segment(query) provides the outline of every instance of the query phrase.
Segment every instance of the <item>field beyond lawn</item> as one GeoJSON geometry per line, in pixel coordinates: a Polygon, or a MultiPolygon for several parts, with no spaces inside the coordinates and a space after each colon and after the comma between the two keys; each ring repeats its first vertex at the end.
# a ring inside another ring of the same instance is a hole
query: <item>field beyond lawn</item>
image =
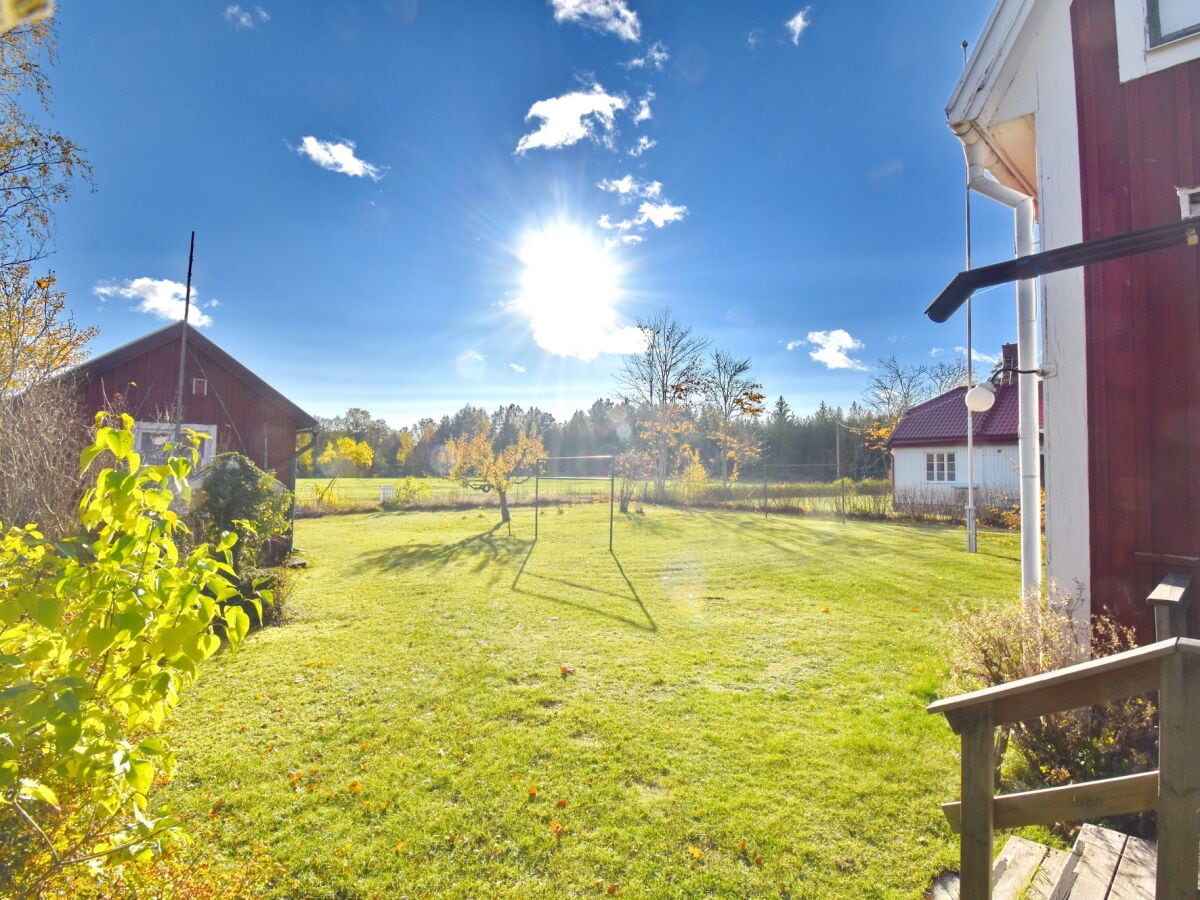
{"type": "Polygon", "coordinates": [[[216,857],[246,856],[260,843],[289,874],[273,888],[276,896],[357,897],[917,897],[943,866],[956,866],[957,846],[937,806],[957,794],[957,742],[942,718],[924,713],[945,672],[940,626],[961,602],[1018,594],[1017,541],[1010,535],[982,534],[979,555],[968,555],[962,530],[655,508],[617,518],[614,556],[608,552],[608,504],[548,509],[534,546],[532,511],[519,508],[509,537],[494,509],[357,515],[299,521],[296,541],[309,563],[289,604],[290,624],[253,634],[239,654],[213,660],[183,704],[170,736],[180,752],[180,774],[162,796],[190,819],[197,841],[216,857]]]}

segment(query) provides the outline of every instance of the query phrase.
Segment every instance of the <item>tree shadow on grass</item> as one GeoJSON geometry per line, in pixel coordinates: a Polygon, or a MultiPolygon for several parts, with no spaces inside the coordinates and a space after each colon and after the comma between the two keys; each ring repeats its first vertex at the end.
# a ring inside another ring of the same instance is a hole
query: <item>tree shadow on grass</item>
{"type": "Polygon", "coordinates": [[[641,599],[633,583],[625,572],[615,553],[610,551],[615,567],[625,584],[626,591],[613,591],[554,575],[526,571],[534,549],[532,544],[512,584],[512,590],[516,593],[568,606],[621,622],[642,630],[656,632],[658,626],[641,599]],[[637,607],[645,621],[580,599],[568,599],[560,588],[566,588],[572,593],[631,600],[637,607]],[[532,588],[539,587],[555,593],[546,593],[532,588]],[[528,582],[530,586],[521,586],[522,581],[528,582]],[[555,591],[556,584],[561,590],[555,591]]]}
{"type": "Polygon", "coordinates": [[[453,543],[414,543],[391,547],[363,554],[361,558],[380,570],[446,567],[455,564],[466,564],[471,573],[479,573],[491,566],[497,566],[499,571],[515,561],[532,549],[532,542],[497,533],[503,523],[497,523],[492,528],[453,543]]]}

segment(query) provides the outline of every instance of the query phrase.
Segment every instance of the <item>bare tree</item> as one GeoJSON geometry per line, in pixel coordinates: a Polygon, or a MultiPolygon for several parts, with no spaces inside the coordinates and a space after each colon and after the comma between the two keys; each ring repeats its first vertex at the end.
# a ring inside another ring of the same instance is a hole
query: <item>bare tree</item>
{"type": "Polygon", "coordinates": [[[0,36],[0,268],[29,262],[45,255],[53,224],[53,204],[67,199],[75,177],[90,178],[90,170],[76,143],[43,125],[49,108],[50,84],[43,64],[54,61],[55,43],[50,23],[42,21],[19,27],[0,36]],[[23,102],[33,100],[42,114],[27,109],[23,102]]]}
{"type": "Polygon", "coordinates": [[[735,421],[740,418],[758,418],[765,410],[762,386],[746,375],[752,366],[749,358],[739,358],[718,350],[713,353],[704,383],[704,395],[717,411],[718,421],[715,431],[710,435],[721,451],[721,471],[722,485],[727,486],[730,476],[729,464],[732,459],[734,478],[743,459],[756,458],[762,453],[758,442],[751,440],[745,430],[736,428],[735,421]]]}
{"type": "Polygon", "coordinates": [[[903,365],[894,356],[879,359],[877,371],[872,375],[864,395],[864,403],[878,418],[895,421],[914,406],[935,395],[932,390],[927,367],[923,365],[903,365]]]}
{"type": "Polygon", "coordinates": [[[654,407],[683,402],[703,386],[704,366],[703,354],[709,344],[708,339],[694,333],[692,328],[681,323],[668,308],[663,308],[644,320],[638,320],[637,325],[645,337],[646,345],[644,351],[626,356],[622,368],[616,375],[621,399],[654,407]]]}
{"type": "Polygon", "coordinates": [[[78,458],[90,435],[78,408],[74,388],[69,379],[39,383],[20,392],[0,392],[0,529],[36,523],[49,538],[66,536],[76,524],[75,505],[79,495],[78,458]]]}
{"type": "Polygon", "coordinates": [[[930,391],[930,396],[936,396],[967,384],[967,367],[965,358],[960,356],[950,360],[943,360],[928,366],[926,370],[930,391]]]}

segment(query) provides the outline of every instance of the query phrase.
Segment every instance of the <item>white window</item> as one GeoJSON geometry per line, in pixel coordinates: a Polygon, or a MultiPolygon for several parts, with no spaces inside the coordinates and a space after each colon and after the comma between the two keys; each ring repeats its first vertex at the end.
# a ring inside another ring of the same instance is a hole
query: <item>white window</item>
{"type": "Polygon", "coordinates": [[[1150,46],[1155,47],[1200,32],[1200,5],[1194,0],[1147,0],[1147,20],[1150,46]]]}
{"type": "Polygon", "coordinates": [[[925,453],[926,471],[926,482],[956,482],[956,455],[952,452],[925,453]]]}
{"type": "MultiPolygon", "coordinates": [[[[173,423],[151,422],[136,422],[134,431],[135,447],[145,465],[159,465],[165,462],[170,454],[168,448],[175,444],[176,427],[173,423]]],[[[187,440],[187,432],[191,430],[205,436],[199,447],[199,468],[211,462],[216,453],[216,438],[217,430],[215,425],[186,424],[181,427],[180,443],[185,450],[191,447],[187,440]]]]}
{"type": "Polygon", "coordinates": [[[204,378],[192,378],[192,392],[194,396],[207,396],[208,392],[208,381],[204,378]]]}
{"type": "Polygon", "coordinates": [[[1120,80],[1123,83],[1200,58],[1200,2],[1196,0],[1114,0],[1120,80]]]}

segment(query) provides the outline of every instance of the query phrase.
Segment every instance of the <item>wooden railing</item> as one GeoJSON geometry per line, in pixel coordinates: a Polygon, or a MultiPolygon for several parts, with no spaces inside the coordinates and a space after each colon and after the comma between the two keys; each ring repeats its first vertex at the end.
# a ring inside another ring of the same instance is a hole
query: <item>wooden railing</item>
{"type": "MultiPolygon", "coordinates": [[[[944,714],[953,730],[961,736],[961,802],[942,806],[953,829],[960,833],[960,889],[963,900],[990,900],[993,828],[1076,820],[1146,810],[1158,811],[1158,855],[1156,898],[1197,898],[1200,835],[1200,640],[1172,635],[1153,644],[1059,670],[935,702],[927,711],[944,714]],[[1159,770],[1152,772],[1011,795],[995,796],[993,784],[995,760],[994,729],[1029,718],[1158,691],[1159,737],[1159,770]]],[[[1187,602],[1188,585],[1166,579],[1149,598],[1165,628],[1187,619],[1178,606],[1187,602]],[[1159,604],[1168,611],[1159,616],[1159,604]]]]}

